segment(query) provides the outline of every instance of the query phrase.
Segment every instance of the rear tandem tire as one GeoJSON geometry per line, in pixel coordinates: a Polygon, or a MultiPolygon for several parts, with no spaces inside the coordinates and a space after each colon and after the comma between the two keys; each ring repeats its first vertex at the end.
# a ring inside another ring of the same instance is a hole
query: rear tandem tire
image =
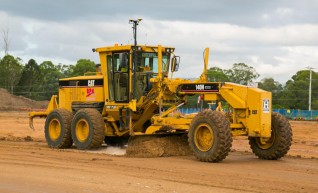
{"type": "Polygon", "coordinates": [[[271,160],[275,160],[279,159],[285,155],[288,151],[290,148],[292,140],[292,131],[291,126],[287,119],[280,114],[275,112],[272,113],[271,137],[266,143],[262,143],[260,138],[253,137],[249,137],[249,143],[253,153],[261,159],[271,160]]]}
{"type": "Polygon", "coordinates": [[[99,111],[95,109],[85,108],[85,109],[78,110],[73,119],[71,128],[72,138],[74,142],[74,143],[78,149],[95,149],[100,147],[103,141],[105,136],[104,131],[104,121],[102,116],[99,111]]]}
{"type": "Polygon", "coordinates": [[[50,113],[46,119],[44,133],[45,131],[45,137],[48,145],[53,148],[58,148],[58,149],[71,147],[73,143],[71,136],[71,129],[72,113],[66,110],[66,109],[59,108],[54,110],[50,113]]]}
{"type": "Polygon", "coordinates": [[[188,135],[188,139],[189,145],[194,153],[195,157],[201,161],[208,162],[217,162],[221,161],[226,158],[226,157],[230,151],[232,144],[232,136],[230,127],[230,123],[227,119],[221,112],[209,110],[205,110],[194,117],[191,123],[188,135]]]}

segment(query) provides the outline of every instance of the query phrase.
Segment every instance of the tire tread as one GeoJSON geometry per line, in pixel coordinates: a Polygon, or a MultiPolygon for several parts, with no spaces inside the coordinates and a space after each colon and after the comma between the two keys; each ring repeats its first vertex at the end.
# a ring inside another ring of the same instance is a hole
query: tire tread
{"type": "Polygon", "coordinates": [[[75,114],[84,113],[86,119],[91,122],[91,123],[93,127],[93,132],[89,132],[89,135],[93,135],[88,137],[92,139],[90,140],[86,143],[86,142],[83,143],[76,140],[75,130],[76,122],[75,124],[76,118],[75,120],[76,114],[72,123],[72,138],[78,149],[95,149],[100,147],[103,142],[105,137],[104,130],[104,121],[102,116],[98,110],[90,108],[85,108],[80,110],[75,114]]]}
{"type": "Polygon", "coordinates": [[[51,148],[55,148],[59,149],[68,148],[72,146],[73,142],[71,135],[71,131],[72,113],[67,110],[62,108],[58,108],[58,109],[53,110],[48,116],[45,123],[45,130],[44,128],[45,136],[46,140],[48,144],[51,148]],[[55,118],[58,118],[60,122],[61,126],[61,134],[63,135],[61,139],[60,138],[58,143],[52,142],[49,136],[48,125],[52,116],[58,116],[55,118]]]}
{"type": "Polygon", "coordinates": [[[274,112],[272,114],[272,126],[277,124],[278,126],[275,132],[279,132],[276,135],[276,140],[272,146],[268,149],[264,150],[259,148],[256,142],[257,138],[249,137],[249,143],[253,153],[261,159],[270,160],[276,160],[281,158],[286,155],[290,148],[292,140],[292,131],[291,126],[289,122],[285,117],[278,113],[274,112]]]}
{"type": "Polygon", "coordinates": [[[222,113],[217,111],[213,111],[208,109],[209,110],[204,110],[204,111],[195,116],[191,122],[189,131],[188,136],[188,140],[190,147],[194,153],[195,157],[201,161],[206,162],[219,162],[226,158],[226,157],[230,151],[232,146],[232,136],[230,128],[230,123],[227,119],[222,113]],[[217,143],[213,145],[215,148],[211,147],[215,150],[209,150],[206,152],[202,152],[197,148],[196,147],[194,141],[194,132],[195,126],[200,119],[204,119],[211,123],[211,122],[216,126],[217,132],[217,136],[214,136],[217,143]]]}

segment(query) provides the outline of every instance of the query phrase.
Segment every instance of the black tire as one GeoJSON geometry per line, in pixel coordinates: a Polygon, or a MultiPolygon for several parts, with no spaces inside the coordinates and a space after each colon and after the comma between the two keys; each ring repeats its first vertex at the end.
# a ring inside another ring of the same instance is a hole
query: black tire
{"type": "Polygon", "coordinates": [[[271,133],[271,137],[265,144],[260,142],[260,138],[253,137],[249,137],[249,143],[253,153],[261,159],[271,160],[275,160],[279,159],[285,155],[288,151],[290,148],[292,140],[292,131],[291,126],[287,119],[279,113],[274,112],[272,113],[271,122],[271,126],[272,130],[271,133]]]}
{"type": "Polygon", "coordinates": [[[95,149],[100,147],[103,142],[105,136],[104,131],[104,123],[103,118],[99,111],[95,109],[91,109],[87,108],[88,109],[82,109],[78,111],[75,115],[73,119],[71,128],[72,138],[74,142],[74,143],[78,149],[95,149]]]}
{"type": "Polygon", "coordinates": [[[230,123],[225,116],[221,112],[209,110],[204,110],[206,111],[201,112],[193,118],[191,122],[189,131],[188,136],[188,141],[190,147],[194,153],[195,157],[201,161],[208,162],[217,162],[221,161],[226,158],[226,157],[230,151],[232,144],[232,136],[230,127],[230,123]],[[212,138],[209,140],[210,136],[212,138]]]}
{"type": "Polygon", "coordinates": [[[46,119],[44,131],[45,133],[45,137],[48,145],[53,148],[58,148],[58,149],[71,147],[73,143],[71,136],[71,129],[72,113],[64,109],[59,108],[54,110],[48,115],[46,119]]]}
{"type": "Polygon", "coordinates": [[[123,146],[128,144],[129,136],[124,136],[126,137],[121,136],[123,137],[105,137],[104,141],[105,141],[106,144],[110,146],[123,147],[123,146]]]}

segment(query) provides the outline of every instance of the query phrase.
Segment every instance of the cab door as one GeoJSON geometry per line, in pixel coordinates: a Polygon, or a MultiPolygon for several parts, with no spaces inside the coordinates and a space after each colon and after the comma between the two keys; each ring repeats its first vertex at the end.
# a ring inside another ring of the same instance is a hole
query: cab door
{"type": "Polygon", "coordinates": [[[125,103],[129,102],[129,85],[130,80],[129,65],[129,52],[125,52],[123,53],[113,53],[112,58],[113,58],[112,63],[113,61],[113,83],[112,81],[114,92],[114,101],[116,102],[125,103]]]}

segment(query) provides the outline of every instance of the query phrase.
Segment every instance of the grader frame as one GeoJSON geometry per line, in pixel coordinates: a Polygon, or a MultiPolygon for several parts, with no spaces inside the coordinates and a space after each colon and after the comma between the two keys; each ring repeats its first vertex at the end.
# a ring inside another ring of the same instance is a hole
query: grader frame
{"type": "MultiPolygon", "coordinates": [[[[104,140],[107,144],[112,144],[132,136],[155,135],[163,134],[168,135],[184,133],[188,135],[189,144],[197,158],[202,161],[217,162],[223,160],[228,154],[230,150],[233,136],[241,135],[248,136],[252,150],[259,157],[263,159],[279,159],[287,153],[291,144],[291,127],[287,120],[280,115],[271,112],[271,93],[260,89],[231,83],[208,82],[207,75],[209,48],[205,48],[203,74],[195,81],[177,78],[173,78],[173,73],[178,70],[180,57],[174,55],[175,47],[137,45],[136,40],[134,45],[117,45],[93,49],[94,53],[98,51],[101,65],[93,73],[83,76],[60,79],[59,83],[60,87],[58,97],[53,95],[46,112],[30,112],[30,127],[33,128],[33,117],[46,117],[45,134],[48,145],[54,148],[67,148],[74,142],[79,149],[85,149],[98,148],[104,140]],[[171,116],[171,114],[186,102],[187,96],[198,94],[206,101],[227,101],[231,109],[227,114],[210,110],[206,110],[195,115],[171,116]]],[[[134,22],[134,31],[139,23],[134,22]]]]}

